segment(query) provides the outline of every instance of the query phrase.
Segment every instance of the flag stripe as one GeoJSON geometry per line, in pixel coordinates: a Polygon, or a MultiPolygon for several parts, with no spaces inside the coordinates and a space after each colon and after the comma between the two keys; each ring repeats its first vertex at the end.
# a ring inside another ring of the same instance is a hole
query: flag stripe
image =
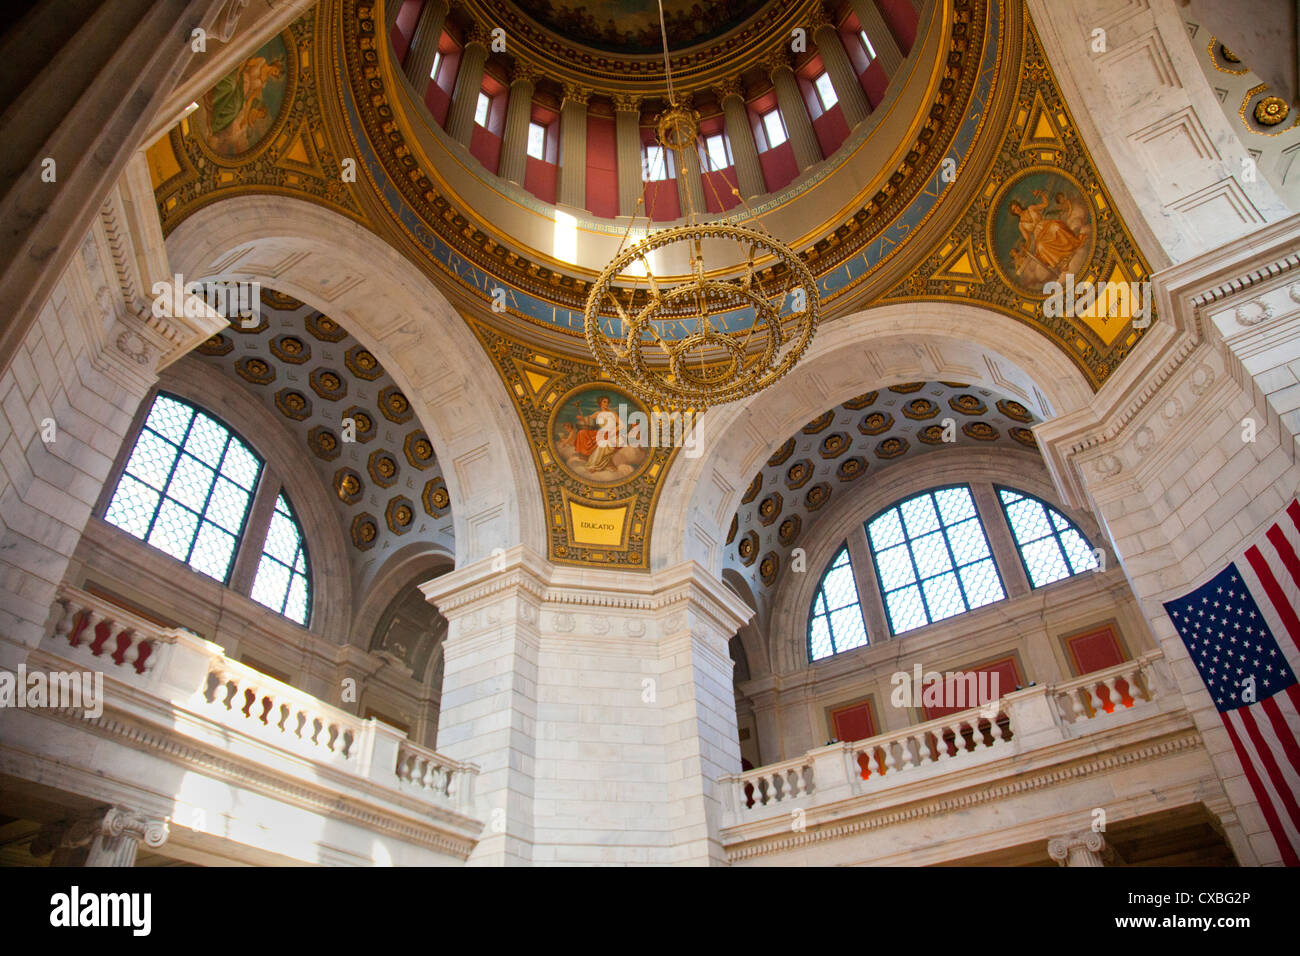
{"type": "Polygon", "coordinates": [[[1291,823],[1290,831],[1300,838],[1300,807],[1297,802],[1295,793],[1300,784],[1291,768],[1278,762],[1270,732],[1266,733],[1255,720],[1252,707],[1242,707],[1237,712],[1241,723],[1254,746],[1260,762],[1278,799],[1277,809],[1280,815],[1284,813],[1291,823]]]}
{"type": "Polygon", "coordinates": [[[1252,546],[1246,553],[1246,557],[1266,594],[1289,634],[1294,645],[1300,648],[1300,620],[1295,609],[1288,602],[1258,546],[1252,546]]]}
{"type": "Polygon", "coordinates": [[[1262,702],[1263,711],[1268,715],[1275,736],[1298,779],[1300,779],[1300,747],[1297,743],[1293,730],[1290,726],[1277,697],[1270,697],[1262,702]]]}
{"type": "Polygon", "coordinates": [[[1268,531],[1266,535],[1267,539],[1276,549],[1282,564],[1290,574],[1292,581],[1300,587],[1300,562],[1291,543],[1287,538],[1280,526],[1274,525],[1268,531]]]}
{"type": "Polygon", "coordinates": [[[1225,726],[1262,812],[1279,848],[1283,862],[1288,866],[1300,866],[1300,856],[1295,845],[1290,840],[1274,808],[1270,794],[1256,771],[1256,767],[1247,748],[1233,724],[1237,711],[1229,711],[1221,714],[1225,726]]]}

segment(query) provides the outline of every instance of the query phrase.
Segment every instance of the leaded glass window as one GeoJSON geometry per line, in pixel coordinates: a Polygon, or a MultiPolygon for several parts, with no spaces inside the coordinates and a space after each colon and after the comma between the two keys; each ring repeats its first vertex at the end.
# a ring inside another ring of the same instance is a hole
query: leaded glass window
{"type": "Polygon", "coordinates": [[[998,492],[1005,515],[1016,542],[1019,553],[1032,586],[1037,588],[1088,570],[1095,570],[1100,565],[1091,545],[1076,525],[1055,508],[1027,493],[999,486],[998,492]]]}
{"type": "Polygon", "coordinates": [[[867,532],[892,633],[899,634],[1003,599],[1006,595],[969,487],[960,485],[926,491],[899,502],[867,521],[867,532]]]}
{"type": "Polygon", "coordinates": [[[277,500],[254,581],[251,595],[253,599],[299,624],[306,624],[310,610],[311,593],[307,554],[303,537],[297,520],[285,495],[282,491],[277,500]]]}
{"type": "Polygon", "coordinates": [[[808,629],[809,657],[814,661],[851,649],[867,645],[868,641],[852,566],[847,546],[840,549],[823,576],[811,606],[808,629]]]}
{"type": "Polygon", "coordinates": [[[105,514],[106,521],[225,584],[245,525],[253,494],[262,469],[262,460],[223,423],[179,399],[161,392],[153,403],[105,514]]]}

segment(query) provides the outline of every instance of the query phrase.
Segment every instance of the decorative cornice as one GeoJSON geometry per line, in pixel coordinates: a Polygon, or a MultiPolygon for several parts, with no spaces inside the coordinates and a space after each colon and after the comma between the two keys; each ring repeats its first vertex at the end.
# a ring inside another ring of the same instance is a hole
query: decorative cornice
{"type": "Polygon", "coordinates": [[[743,860],[806,847],[914,820],[967,809],[1020,794],[1049,788],[1071,780],[1141,761],[1156,758],[1202,746],[1200,734],[1193,729],[1157,741],[1135,746],[1075,762],[1063,767],[1028,773],[1003,783],[977,787],[953,796],[942,796],[900,808],[865,814],[841,823],[812,827],[801,833],[793,833],[773,838],[745,841],[726,851],[729,862],[743,860]]]}

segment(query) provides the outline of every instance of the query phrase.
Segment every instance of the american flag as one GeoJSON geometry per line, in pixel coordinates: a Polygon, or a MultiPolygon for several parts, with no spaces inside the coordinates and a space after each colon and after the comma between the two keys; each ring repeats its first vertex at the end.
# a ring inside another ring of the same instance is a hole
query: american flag
{"type": "Polygon", "coordinates": [[[1300,689],[1295,676],[1300,664],[1300,501],[1293,500],[1279,520],[1237,559],[1207,583],[1183,597],[1164,604],[1216,706],[1286,866],[1300,865],[1300,689]]]}

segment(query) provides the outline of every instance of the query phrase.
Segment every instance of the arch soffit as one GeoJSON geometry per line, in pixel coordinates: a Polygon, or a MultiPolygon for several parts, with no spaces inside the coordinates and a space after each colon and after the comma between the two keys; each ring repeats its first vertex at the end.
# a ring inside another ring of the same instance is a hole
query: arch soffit
{"type": "Polygon", "coordinates": [[[488,557],[494,549],[521,543],[545,554],[544,522],[531,455],[504,386],[469,327],[442,294],[411,262],[359,224],[317,205],[287,196],[236,196],[198,210],[178,226],[166,240],[171,267],[187,281],[202,279],[254,280],[300,299],[341,324],[375,355],[406,394],[436,449],[451,499],[458,566],[488,557]]]}

